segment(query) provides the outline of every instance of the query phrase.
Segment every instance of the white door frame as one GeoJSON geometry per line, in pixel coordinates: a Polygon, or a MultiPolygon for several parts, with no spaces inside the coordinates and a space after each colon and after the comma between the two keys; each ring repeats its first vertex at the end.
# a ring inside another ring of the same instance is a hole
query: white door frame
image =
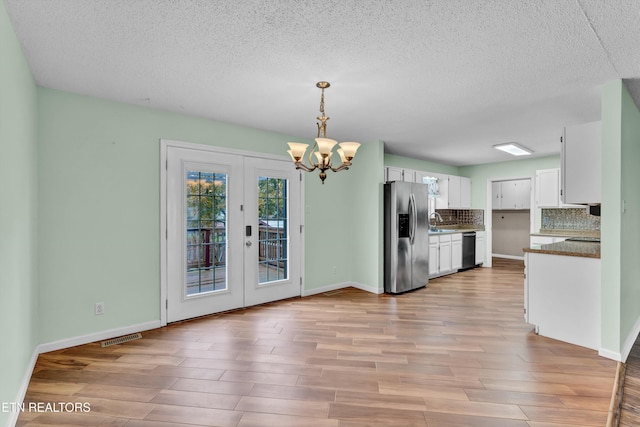
{"type": "Polygon", "coordinates": [[[488,267],[492,267],[492,218],[493,188],[492,184],[497,181],[520,180],[529,179],[531,183],[530,200],[530,233],[534,233],[535,221],[535,199],[534,194],[535,176],[515,176],[495,178],[487,178],[486,196],[485,223],[485,239],[486,237],[485,263],[483,266],[488,267]]]}
{"type": "MultiPolygon", "coordinates": [[[[168,299],[167,290],[168,283],[167,264],[168,251],[167,240],[168,233],[167,214],[167,149],[170,147],[189,149],[218,153],[233,154],[242,156],[287,161],[290,157],[263,153],[247,151],[167,139],[160,139],[160,298],[159,302],[160,308],[160,320],[161,326],[167,326],[167,303],[168,299]]],[[[299,268],[302,280],[301,287],[301,295],[304,288],[305,230],[305,223],[304,208],[305,204],[304,193],[304,174],[301,175],[300,198],[301,248],[299,260],[300,264],[299,268]]],[[[283,144],[283,152],[285,147],[283,144]]]]}

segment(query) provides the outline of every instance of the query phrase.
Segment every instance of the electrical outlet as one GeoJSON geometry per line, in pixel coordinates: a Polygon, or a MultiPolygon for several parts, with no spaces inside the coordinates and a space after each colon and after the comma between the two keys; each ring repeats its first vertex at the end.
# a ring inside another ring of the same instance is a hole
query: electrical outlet
{"type": "Polygon", "coordinates": [[[105,309],[104,302],[97,302],[99,303],[95,303],[94,308],[95,315],[103,315],[105,311],[105,309]]]}
{"type": "Polygon", "coordinates": [[[337,267],[335,266],[333,266],[332,270],[332,274],[335,276],[337,273],[337,267]]]}

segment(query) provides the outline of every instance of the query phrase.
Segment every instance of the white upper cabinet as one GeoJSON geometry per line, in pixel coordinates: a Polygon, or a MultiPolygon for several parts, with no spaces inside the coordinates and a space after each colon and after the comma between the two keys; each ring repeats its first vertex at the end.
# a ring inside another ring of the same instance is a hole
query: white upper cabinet
{"type": "Polygon", "coordinates": [[[530,179],[523,179],[521,180],[515,180],[495,182],[492,183],[493,201],[492,208],[497,210],[501,209],[506,210],[525,210],[530,209],[531,183],[530,179]]]}
{"type": "Polygon", "coordinates": [[[388,166],[385,169],[385,182],[398,181],[425,183],[424,178],[438,178],[437,184],[439,196],[435,197],[435,209],[467,209],[471,208],[471,178],[420,171],[406,169],[388,166]]]}
{"type": "Polygon", "coordinates": [[[561,201],[561,191],[560,168],[555,168],[536,171],[535,192],[535,202],[537,208],[557,208],[584,207],[576,205],[566,204],[561,201]]]}
{"type": "Polygon", "coordinates": [[[601,204],[601,122],[597,121],[574,126],[565,127],[561,141],[562,148],[561,153],[561,200],[568,204],[601,204]]]}
{"type": "Polygon", "coordinates": [[[558,168],[554,169],[536,170],[535,195],[536,208],[560,207],[560,172],[558,168]]]}
{"type": "Polygon", "coordinates": [[[470,178],[457,176],[449,176],[448,183],[448,208],[453,209],[467,209],[471,207],[471,182],[470,178]]]}
{"type": "Polygon", "coordinates": [[[394,167],[385,167],[385,182],[398,181],[415,182],[416,176],[416,171],[394,167]]]}

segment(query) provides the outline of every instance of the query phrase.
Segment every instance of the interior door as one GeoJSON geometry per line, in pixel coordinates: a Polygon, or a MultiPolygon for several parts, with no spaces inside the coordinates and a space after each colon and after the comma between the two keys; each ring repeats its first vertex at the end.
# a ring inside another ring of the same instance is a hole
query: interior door
{"type": "Polygon", "coordinates": [[[166,193],[167,246],[166,255],[166,322],[172,322],[300,295],[301,269],[301,189],[299,173],[286,161],[258,158],[243,155],[169,146],[167,150],[166,193]]]}
{"type": "Polygon", "coordinates": [[[249,306],[300,295],[301,289],[300,263],[298,259],[301,249],[301,230],[300,175],[288,162],[247,157],[244,162],[245,170],[245,281],[244,285],[245,297],[245,306],[249,306]]]}

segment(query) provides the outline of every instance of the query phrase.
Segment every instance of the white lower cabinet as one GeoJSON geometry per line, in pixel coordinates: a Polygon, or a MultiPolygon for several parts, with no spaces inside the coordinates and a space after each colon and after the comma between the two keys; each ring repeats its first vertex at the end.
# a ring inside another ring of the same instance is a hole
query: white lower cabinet
{"type": "Polygon", "coordinates": [[[429,236],[429,277],[434,277],[438,275],[439,269],[439,236],[429,236]]]}
{"type": "Polygon", "coordinates": [[[462,268],[462,233],[451,234],[451,268],[454,272],[462,268]]]}
{"type": "Polygon", "coordinates": [[[453,233],[455,234],[433,235],[429,236],[429,275],[431,278],[455,272],[462,266],[462,233],[453,233]]]}
{"type": "Polygon", "coordinates": [[[477,231],[476,234],[475,257],[475,265],[482,264],[485,262],[485,247],[486,249],[485,240],[485,231],[477,231]]]}

